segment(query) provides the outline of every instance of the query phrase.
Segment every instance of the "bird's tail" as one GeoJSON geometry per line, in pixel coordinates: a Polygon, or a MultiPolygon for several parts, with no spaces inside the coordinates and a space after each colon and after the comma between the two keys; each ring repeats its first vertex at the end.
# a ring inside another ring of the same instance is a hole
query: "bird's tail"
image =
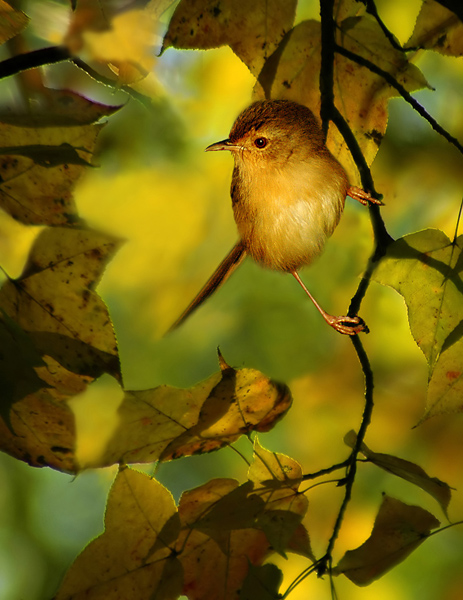
{"type": "Polygon", "coordinates": [[[178,318],[172,325],[167,332],[168,333],[174,330],[184,323],[184,322],[201,304],[211,296],[214,291],[220,287],[236,269],[244,259],[246,255],[246,249],[240,240],[232,249],[218,267],[213,274],[194,299],[178,318]]]}

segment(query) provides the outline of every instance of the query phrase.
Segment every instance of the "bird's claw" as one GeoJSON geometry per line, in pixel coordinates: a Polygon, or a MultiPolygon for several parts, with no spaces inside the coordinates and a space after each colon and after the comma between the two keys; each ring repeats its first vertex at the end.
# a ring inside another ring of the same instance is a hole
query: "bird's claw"
{"type": "Polygon", "coordinates": [[[385,204],[379,199],[375,198],[368,192],[356,186],[350,186],[347,191],[347,195],[353,199],[358,201],[362,204],[366,206],[370,204],[374,204],[382,206],[385,204]]]}

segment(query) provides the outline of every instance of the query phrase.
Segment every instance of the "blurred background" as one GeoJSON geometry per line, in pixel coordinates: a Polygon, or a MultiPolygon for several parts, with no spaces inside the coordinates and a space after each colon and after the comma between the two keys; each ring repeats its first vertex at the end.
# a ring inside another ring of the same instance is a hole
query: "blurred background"
{"type": "MultiPolygon", "coordinates": [[[[235,243],[236,235],[229,195],[232,161],[228,153],[204,154],[204,147],[226,137],[237,114],[249,103],[254,79],[228,47],[204,52],[167,50],[157,61],[144,90],[154,94],[151,108],[100,84],[72,65],[55,65],[45,69],[47,85],[75,90],[95,100],[124,107],[108,121],[100,136],[96,169],[89,169],[74,192],[81,216],[91,225],[122,237],[126,242],[109,265],[98,288],[110,311],[118,339],[125,389],[144,389],[166,384],[187,388],[218,370],[217,346],[231,366],[256,368],[291,387],[295,403],[286,418],[259,440],[266,448],[292,456],[302,464],[304,472],[312,472],[344,459],[349,453],[342,439],[348,430],[359,426],[363,408],[363,378],[350,340],[327,327],[292,277],[263,270],[249,260],[179,331],[163,335],[235,243]]],[[[75,478],[49,469],[35,469],[1,454],[0,469],[0,600],[42,600],[53,596],[65,572],[84,545],[103,530],[105,500],[116,469],[85,470],[75,478]]],[[[425,410],[427,363],[409,333],[405,304],[393,290],[372,283],[360,310],[372,333],[362,338],[375,375],[375,410],[366,440],[371,449],[409,459],[455,488],[449,514],[451,520],[463,519],[462,416],[436,418],[413,429],[425,410]]],[[[461,156],[398,98],[391,101],[388,131],[372,168],[376,187],[384,196],[383,218],[393,238],[429,227],[440,228],[452,239],[463,191],[461,156]]],[[[334,583],[342,600],[385,599],[457,600],[463,588],[463,532],[461,526],[431,537],[400,566],[365,590],[341,578],[334,583]]],[[[320,261],[300,274],[321,305],[334,314],[345,314],[372,249],[372,235],[367,209],[349,200],[340,224],[320,261]]],[[[406,502],[421,505],[447,524],[437,505],[426,493],[367,464],[360,467],[352,501],[336,548],[335,561],[368,538],[383,491],[406,502]]],[[[417,64],[436,91],[424,90],[413,94],[457,139],[463,139],[463,59],[449,58],[430,52],[417,56],[417,64]]],[[[77,421],[79,460],[85,467],[101,449],[115,427],[122,391],[110,377],[103,377],[71,402],[77,421]]],[[[178,498],[181,492],[218,476],[245,479],[246,465],[232,450],[162,464],[155,475],[178,498]]],[[[33,1],[20,4],[32,20],[26,36],[31,49],[60,42],[69,19],[69,2],[33,1]]],[[[324,553],[343,493],[332,485],[322,485],[308,493],[310,504],[307,522],[315,555],[324,553]]],[[[40,228],[21,225],[2,213],[0,217],[0,262],[11,277],[20,275],[29,248],[40,228]]],[[[376,0],[381,17],[403,44],[409,39],[421,1],[376,0]]],[[[330,599],[329,581],[308,578],[290,597],[330,599]]],[[[275,559],[286,575],[282,590],[307,566],[306,561],[291,555],[288,561],[275,559]]],[[[3,104],[19,102],[21,93],[14,80],[0,81],[0,97],[3,104]]],[[[300,0],[296,21],[318,17],[318,1],[300,0]]],[[[163,15],[153,56],[158,52],[172,10],[163,15]]],[[[240,449],[250,455],[249,443],[240,441],[240,449]]],[[[143,466],[148,473],[155,473],[154,465],[143,466]]]]}

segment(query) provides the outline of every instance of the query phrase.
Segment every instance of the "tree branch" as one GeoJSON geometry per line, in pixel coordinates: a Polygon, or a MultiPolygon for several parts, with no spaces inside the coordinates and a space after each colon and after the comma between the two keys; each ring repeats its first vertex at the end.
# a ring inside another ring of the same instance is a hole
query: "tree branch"
{"type": "Polygon", "coordinates": [[[72,58],[67,48],[63,46],[53,46],[17,55],[0,62],[0,80],[18,74],[23,71],[51,64],[62,62],[72,58]]]}
{"type": "Polygon", "coordinates": [[[338,483],[338,485],[345,485],[345,494],[338,513],[331,537],[328,544],[325,554],[317,563],[317,573],[319,577],[323,576],[330,566],[332,559],[332,552],[341,527],[345,512],[350,501],[356,473],[357,469],[357,457],[365,437],[368,426],[371,421],[371,417],[374,405],[373,398],[374,383],[373,374],[368,358],[361,341],[358,335],[351,338],[353,344],[360,362],[365,379],[365,402],[363,414],[355,445],[349,457],[347,471],[345,478],[338,483]]]}
{"type": "Polygon", "coordinates": [[[319,84],[321,99],[320,116],[322,124],[322,129],[326,140],[334,104],[334,65],[335,43],[335,22],[333,18],[334,0],[325,0],[320,2],[321,32],[321,58],[319,84]]]}
{"type": "Polygon", "coordinates": [[[354,53],[341,46],[336,45],[336,52],[364,67],[368,69],[372,72],[380,76],[390,85],[399,92],[403,99],[411,105],[431,126],[435,131],[444,137],[447,141],[453,145],[463,154],[463,145],[454,137],[445,130],[407,90],[389,73],[385,71],[369,60],[354,53]]]}

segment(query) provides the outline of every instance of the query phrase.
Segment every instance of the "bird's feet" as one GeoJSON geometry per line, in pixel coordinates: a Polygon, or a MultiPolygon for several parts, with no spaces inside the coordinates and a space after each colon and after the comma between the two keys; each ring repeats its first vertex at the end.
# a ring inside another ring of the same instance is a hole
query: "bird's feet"
{"type": "Polygon", "coordinates": [[[382,201],[371,196],[371,194],[358,187],[354,186],[350,186],[347,191],[347,195],[352,198],[358,201],[362,204],[366,206],[370,204],[383,205],[385,204],[382,201]]]}
{"type": "Polygon", "coordinates": [[[357,315],[353,317],[345,316],[337,316],[327,315],[326,322],[337,331],[342,334],[353,336],[361,332],[369,333],[369,329],[365,322],[357,315]]]}

